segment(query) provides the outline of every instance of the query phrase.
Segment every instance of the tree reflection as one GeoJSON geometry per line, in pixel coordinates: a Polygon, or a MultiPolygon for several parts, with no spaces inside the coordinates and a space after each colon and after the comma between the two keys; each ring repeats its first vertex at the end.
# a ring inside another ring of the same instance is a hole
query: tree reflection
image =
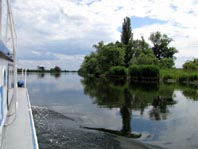
{"type": "Polygon", "coordinates": [[[169,112],[169,107],[177,102],[173,100],[173,93],[175,86],[174,86],[170,84],[148,84],[142,83],[144,84],[139,84],[135,86],[133,85],[131,85],[130,89],[133,94],[133,96],[135,96],[139,102],[136,101],[135,107],[132,109],[140,110],[140,115],[144,114],[144,109],[149,106],[151,106],[151,110],[149,112],[150,119],[155,120],[164,120],[168,118],[169,112]],[[138,103],[140,104],[137,104],[138,103]]]}
{"type": "Polygon", "coordinates": [[[132,97],[130,93],[126,88],[124,91],[124,97],[125,95],[124,101],[124,105],[120,108],[120,112],[122,117],[122,121],[123,125],[122,124],[122,129],[121,131],[127,136],[131,134],[131,101],[132,97]]]}
{"type": "Polygon", "coordinates": [[[184,97],[185,95],[188,99],[197,100],[198,100],[198,84],[188,84],[190,85],[181,86],[183,91],[184,97]]]}
{"type": "Polygon", "coordinates": [[[61,72],[51,72],[50,75],[56,77],[54,78],[59,78],[61,76],[61,72]]]}
{"type": "Polygon", "coordinates": [[[45,77],[45,73],[38,73],[38,78],[44,78],[45,77]]]}
{"type": "Polygon", "coordinates": [[[111,108],[115,107],[120,108],[120,112],[122,119],[122,129],[119,131],[112,130],[108,130],[103,128],[97,129],[98,130],[107,131],[112,133],[121,135],[129,137],[139,137],[140,135],[131,134],[132,130],[132,126],[131,122],[132,118],[132,110],[139,111],[143,116],[145,109],[149,106],[151,106],[151,110],[149,112],[150,118],[154,120],[158,120],[167,119],[169,113],[168,106],[176,103],[175,102],[172,97],[174,89],[173,86],[162,85],[150,83],[136,84],[130,84],[127,82],[121,82],[112,80],[95,78],[85,78],[81,81],[84,87],[84,92],[89,95],[92,99],[94,103],[98,104],[99,106],[111,108]]]}
{"type": "Polygon", "coordinates": [[[177,103],[171,98],[163,98],[160,96],[158,96],[153,100],[152,105],[153,106],[151,111],[150,112],[150,118],[152,119],[159,120],[163,120],[167,119],[167,114],[168,116],[169,111],[167,107],[167,105],[171,105],[177,103]]]}

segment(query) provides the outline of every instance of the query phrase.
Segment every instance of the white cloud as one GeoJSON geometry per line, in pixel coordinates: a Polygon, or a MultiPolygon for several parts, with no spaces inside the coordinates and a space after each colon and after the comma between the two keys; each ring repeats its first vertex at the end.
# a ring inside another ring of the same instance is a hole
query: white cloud
{"type": "MultiPolygon", "coordinates": [[[[92,50],[92,45],[102,40],[108,42],[120,40],[120,34],[117,29],[122,25],[123,18],[126,16],[147,17],[165,21],[163,24],[153,24],[134,29],[133,31],[136,38],[143,34],[146,40],[150,34],[150,33],[158,30],[167,34],[174,39],[173,46],[176,46],[179,52],[177,56],[181,64],[182,57],[193,57],[198,56],[197,48],[198,38],[198,3],[193,0],[184,1],[176,0],[140,0],[142,1],[126,0],[121,1],[115,0],[81,0],[79,1],[73,0],[15,0],[12,4],[18,38],[18,57],[27,64],[33,62],[32,58],[28,63],[28,58],[32,53],[32,51],[42,52],[43,57],[38,57],[36,61],[40,58],[46,60],[39,60],[44,65],[53,63],[69,65],[72,63],[68,61],[62,61],[62,56],[55,58],[58,60],[50,60],[53,58],[49,56],[49,62],[47,52],[53,53],[50,55],[61,55],[65,54],[65,56],[75,59],[76,56],[87,54],[92,50]]],[[[75,64],[75,69],[79,68],[80,63],[82,59],[81,59],[75,64]]]]}

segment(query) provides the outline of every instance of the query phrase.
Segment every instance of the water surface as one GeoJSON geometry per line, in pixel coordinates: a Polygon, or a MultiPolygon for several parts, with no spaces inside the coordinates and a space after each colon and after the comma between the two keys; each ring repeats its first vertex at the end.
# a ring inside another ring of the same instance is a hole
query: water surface
{"type": "Polygon", "coordinates": [[[178,148],[185,149],[187,148],[194,149],[198,147],[198,120],[197,116],[198,110],[198,84],[197,86],[169,84],[139,84],[101,79],[80,78],[77,73],[61,73],[60,75],[42,74],[29,74],[27,84],[30,96],[31,104],[37,106],[46,107],[63,115],[71,117],[80,125],[88,127],[98,128],[102,128],[119,131],[127,135],[129,133],[139,133],[143,135],[137,140],[162,147],[172,149],[178,148]]]}

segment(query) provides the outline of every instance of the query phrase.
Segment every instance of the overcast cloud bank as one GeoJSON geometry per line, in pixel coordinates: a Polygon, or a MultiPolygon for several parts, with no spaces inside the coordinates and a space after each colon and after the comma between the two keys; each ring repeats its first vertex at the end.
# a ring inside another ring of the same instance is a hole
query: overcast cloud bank
{"type": "Polygon", "coordinates": [[[198,57],[198,1],[192,0],[185,1],[175,0],[121,0],[50,0],[12,0],[12,5],[18,37],[18,41],[17,58],[18,56],[19,67],[34,68],[38,65],[42,65],[46,67],[52,67],[56,65],[60,66],[64,69],[76,70],[79,68],[84,56],[95,50],[92,46],[102,40],[105,42],[114,42],[120,39],[120,30],[124,17],[128,16],[131,17],[132,25],[132,29],[135,38],[139,38],[142,34],[147,40],[151,32],[160,31],[165,34],[174,39],[172,46],[175,46],[179,52],[176,56],[177,57],[176,66],[180,68],[186,60],[198,57]]]}

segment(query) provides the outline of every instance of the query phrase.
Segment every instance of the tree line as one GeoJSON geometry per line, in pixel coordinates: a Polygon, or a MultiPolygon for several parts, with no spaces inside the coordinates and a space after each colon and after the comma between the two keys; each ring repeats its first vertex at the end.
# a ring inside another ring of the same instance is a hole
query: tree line
{"type": "MultiPolygon", "coordinates": [[[[27,72],[36,72],[43,73],[47,72],[54,73],[67,72],[67,70],[60,70],[62,69],[58,66],[56,66],[53,68],[47,69],[43,66],[37,66],[37,69],[27,69],[27,72]]],[[[18,72],[21,72],[23,70],[20,68],[18,68],[18,72]]]]}

